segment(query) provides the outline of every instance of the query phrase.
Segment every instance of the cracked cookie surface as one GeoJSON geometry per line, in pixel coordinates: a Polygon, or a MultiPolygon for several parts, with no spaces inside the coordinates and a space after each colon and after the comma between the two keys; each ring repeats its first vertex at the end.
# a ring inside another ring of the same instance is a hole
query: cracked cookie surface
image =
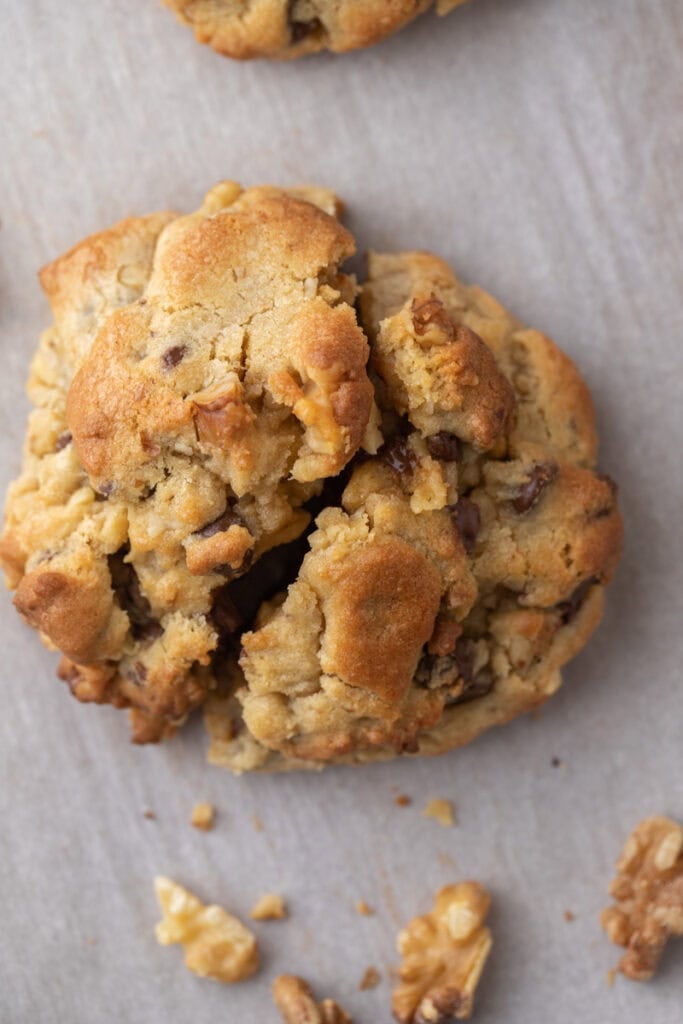
{"type": "Polygon", "coordinates": [[[591,398],[573,363],[546,337],[523,327],[488,294],[461,284],[446,264],[428,254],[372,255],[361,301],[362,320],[371,342],[371,363],[386,443],[375,457],[356,463],[338,507],[322,510],[299,573],[287,592],[262,609],[253,630],[243,635],[239,666],[233,663],[233,693],[212,700],[207,710],[212,761],[239,771],[386,759],[401,753],[437,753],[469,741],[483,730],[541,704],[560,684],[559,668],[583,646],[600,619],[605,589],[621,553],[622,528],[613,481],[595,473],[596,439],[591,398]]]}
{"type": "Polygon", "coordinates": [[[465,0],[161,0],[165,5],[175,12],[179,20],[192,28],[198,41],[209,45],[223,55],[239,59],[262,57],[290,59],[327,49],[338,53],[369,46],[395,32],[431,7],[443,16],[465,0]]]}
{"type": "Polygon", "coordinates": [[[226,181],[210,191],[198,213],[183,217],[170,213],[130,219],[81,243],[42,272],[41,281],[52,307],[55,323],[42,337],[28,384],[32,402],[22,475],[10,488],[0,555],[20,613],[64,656],[59,672],[79,699],[132,707],[135,739],[157,739],[202,701],[212,683],[211,661],[224,633],[231,629],[229,602],[223,600],[226,582],[246,571],[265,550],[299,536],[310,518],[302,504],[344,467],[364,440],[372,448],[373,391],[365,370],[369,347],[352,308],[356,283],[338,267],[355,250],[352,238],[336,219],[336,198],[325,190],[242,189],[226,181]]]}

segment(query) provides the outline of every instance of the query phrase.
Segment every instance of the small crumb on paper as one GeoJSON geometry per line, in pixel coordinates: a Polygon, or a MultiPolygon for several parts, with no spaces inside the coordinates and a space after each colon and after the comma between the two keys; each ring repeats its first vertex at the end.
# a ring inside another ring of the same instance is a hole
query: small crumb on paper
{"type": "Polygon", "coordinates": [[[374,988],[380,983],[381,977],[377,969],[373,966],[369,966],[364,973],[359,985],[359,990],[363,991],[374,988]]]}
{"type": "Polygon", "coordinates": [[[436,798],[429,800],[422,812],[423,817],[432,818],[444,827],[453,827],[455,823],[455,818],[453,804],[448,800],[441,798],[436,798]]]}
{"type": "Polygon", "coordinates": [[[395,798],[395,803],[400,807],[406,807],[411,805],[412,801],[408,795],[404,794],[398,794],[395,798]]]}
{"type": "Polygon", "coordinates": [[[574,913],[570,910],[564,910],[564,920],[569,923],[573,922],[575,919],[574,913]]]}
{"type": "Polygon", "coordinates": [[[373,909],[363,900],[361,900],[356,902],[355,908],[358,914],[365,916],[372,916],[374,913],[373,909]]]}
{"type": "Polygon", "coordinates": [[[285,919],[288,914],[286,903],[284,899],[281,895],[273,893],[266,893],[259,898],[250,913],[250,917],[255,920],[285,919]]]}
{"type": "Polygon", "coordinates": [[[203,831],[208,831],[212,829],[214,825],[215,813],[214,807],[208,802],[201,802],[194,806],[191,817],[191,823],[193,827],[203,831]]]}

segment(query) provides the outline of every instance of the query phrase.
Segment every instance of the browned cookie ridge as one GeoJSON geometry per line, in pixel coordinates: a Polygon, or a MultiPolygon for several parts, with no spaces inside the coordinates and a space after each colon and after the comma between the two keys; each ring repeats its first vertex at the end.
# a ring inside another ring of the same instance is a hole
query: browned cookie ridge
{"type": "Polygon", "coordinates": [[[419,15],[434,7],[439,15],[445,15],[465,0],[161,0],[164,4],[173,10],[180,21],[192,28],[198,41],[209,45],[223,55],[238,59],[259,58],[291,59],[323,50],[342,52],[370,46],[400,29],[419,15]]]}
{"type": "Polygon", "coordinates": [[[354,250],[353,240],[336,218],[336,197],[324,190],[248,189],[226,181],[210,191],[198,213],[183,217],[170,213],[130,219],[81,243],[43,271],[40,278],[53,310],[54,324],[43,336],[29,377],[31,412],[22,474],[9,491],[0,555],[20,613],[64,656],[59,672],[79,699],[131,707],[136,740],[154,740],[183,720],[213,686],[215,653],[236,622],[224,589],[268,549],[298,536],[310,520],[303,504],[346,465],[362,443],[373,448],[373,392],[366,373],[368,345],[354,313],[355,282],[338,267],[354,250]]]}

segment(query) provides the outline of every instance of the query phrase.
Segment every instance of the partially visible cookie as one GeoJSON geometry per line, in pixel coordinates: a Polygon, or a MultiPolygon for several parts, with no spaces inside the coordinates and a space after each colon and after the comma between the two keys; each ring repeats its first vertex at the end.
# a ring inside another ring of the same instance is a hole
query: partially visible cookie
{"type": "Polygon", "coordinates": [[[209,45],[223,55],[239,59],[261,57],[291,59],[326,49],[341,52],[370,46],[396,31],[434,5],[438,14],[445,15],[465,0],[161,0],[177,14],[179,21],[192,27],[198,41],[209,45]]]}
{"type": "Polygon", "coordinates": [[[338,507],[320,513],[298,576],[283,599],[262,610],[254,630],[243,635],[240,665],[245,678],[232,700],[212,702],[207,718],[214,740],[210,758],[237,771],[389,758],[400,753],[436,753],[467,742],[485,729],[541,704],[560,684],[559,668],[581,648],[600,619],[604,589],[620,556],[622,529],[613,482],[594,473],[595,435],[591,398],[574,365],[544,336],[524,328],[483,291],[462,286],[444,263],[424,253],[372,257],[361,305],[364,325],[372,343],[372,363],[386,442],[379,455],[356,466],[338,507]]]}
{"type": "Polygon", "coordinates": [[[55,323],[42,337],[28,386],[33,403],[22,475],[10,488],[0,555],[20,613],[65,655],[59,672],[79,699],[132,707],[136,740],[154,739],[179,722],[203,699],[212,683],[210,664],[222,638],[234,628],[225,582],[243,573],[266,549],[297,537],[310,519],[302,504],[345,466],[363,442],[373,447],[369,426],[374,396],[365,370],[369,349],[352,307],[356,283],[338,267],[355,250],[352,238],[336,219],[336,198],[325,190],[242,189],[228,181],[211,190],[199,212],[182,218],[171,213],[131,219],[83,242],[43,271],[40,280],[53,308],[55,323]]]}

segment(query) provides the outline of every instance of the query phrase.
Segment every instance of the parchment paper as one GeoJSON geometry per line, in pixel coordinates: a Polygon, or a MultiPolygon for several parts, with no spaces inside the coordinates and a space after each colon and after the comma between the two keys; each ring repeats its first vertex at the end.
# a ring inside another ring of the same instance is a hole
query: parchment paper
{"type": "Polygon", "coordinates": [[[0,837],[0,1019],[3,1024],[276,1023],[267,985],[278,971],[301,972],[323,994],[338,998],[361,1024],[390,1021],[387,967],[394,963],[397,926],[430,907],[435,888],[457,878],[476,877],[492,888],[495,944],[476,999],[478,1024],[679,1024],[683,1019],[683,942],[673,945],[654,984],[605,983],[617,956],[596,921],[621,843],[642,815],[683,813],[681,474],[683,285],[683,7],[678,0],[475,0],[443,21],[429,16],[371,51],[281,65],[232,63],[199,46],[156,0],[3,0],[1,25],[0,302],[2,359],[0,417],[1,487],[18,471],[27,404],[22,394],[29,358],[50,315],[35,278],[37,269],[83,236],[133,212],[169,207],[192,210],[216,179],[327,184],[342,194],[360,247],[431,247],[567,349],[588,377],[599,410],[603,466],[620,482],[628,545],[603,626],[539,718],[520,720],[445,758],[304,776],[234,778],[205,764],[199,722],[161,748],[134,749],[122,713],[78,705],[54,676],[56,662],[1,596],[0,837]],[[265,890],[286,894],[291,919],[257,926],[265,967],[253,981],[228,988],[187,973],[179,949],[156,946],[152,878],[162,872],[244,916],[265,890]],[[418,813],[432,795],[453,799],[459,823],[448,831],[418,813]],[[201,798],[216,803],[216,830],[204,835],[189,827],[191,807],[201,798]],[[361,994],[357,984],[369,963],[385,973],[381,987],[361,994]],[[365,919],[353,907],[362,898],[377,912],[365,919]],[[413,796],[411,808],[393,804],[397,791],[413,796]]]}

